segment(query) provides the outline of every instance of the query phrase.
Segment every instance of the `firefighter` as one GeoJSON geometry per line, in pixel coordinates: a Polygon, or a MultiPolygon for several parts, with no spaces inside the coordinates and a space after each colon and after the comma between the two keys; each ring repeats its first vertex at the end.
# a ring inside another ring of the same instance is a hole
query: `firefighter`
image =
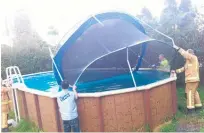
{"type": "Polygon", "coordinates": [[[9,97],[9,93],[8,95],[9,90],[8,87],[7,87],[4,85],[2,85],[1,92],[1,110],[2,108],[1,113],[1,120],[2,118],[1,123],[2,132],[6,132],[9,131],[8,128],[8,114],[11,108],[10,105],[11,107],[11,101],[9,97]]]}
{"type": "Polygon", "coordinates": [[[185,71],[185,80],[186,86],[185,90],[187,97],[186,103],[187,101],[187,110],[188,114],[191,114],[195,112],[195,110],[200,110],[202,107],[202,105],[199,94],[197,90],[197,89],[199,85],[200,80],[199,75],[199,64],[197,56],[195,55],[193,50],[191,49],[190,49],[186,51],[181,48],[177,47],[179,46],[174,45],[174,47],[186,60],[184,67],[181,68],[176,70],[176,73],[180,73],[185,71]]]}
{"type": "Polygon", "coordinates": [[[162,70],[164,70],[169,71],[170,69],[169,63],[167,59],[165,58],[163,54],[160,54],[159,56],[160,64],[159,62],[160,66],[158,68],[162,70]]]}

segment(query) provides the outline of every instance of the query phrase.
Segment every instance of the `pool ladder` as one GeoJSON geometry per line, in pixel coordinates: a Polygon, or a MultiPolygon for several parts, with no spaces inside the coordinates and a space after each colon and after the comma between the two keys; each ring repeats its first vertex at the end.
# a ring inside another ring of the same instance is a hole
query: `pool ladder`
{"type": "Polygon", "coordinates": [[[20,114],[18,100],[17,90],[16,90],[17,88],[12,87],[14,83],[13,82],[14,79],[17,79],[17,83],[25,85],[24,82],[24,80],[21,74],[19,67],[15,66],[9,66],[11,67],[7,67],[6,69],[7,83],[8,81],[11,86],[12,93],[12,97],[13,105],[15,116],[15,121],[18,122],[20,121],[20,114]]]}
{"type": "Polygon", "coordinates": [[[11,66],[6,68],[6,73],[7,79],[8,81],[12,79],[16,78],[18,83],[20,83],[24,84],[24,79],[22,77],[19,67],[15,66],[11,66]]]}

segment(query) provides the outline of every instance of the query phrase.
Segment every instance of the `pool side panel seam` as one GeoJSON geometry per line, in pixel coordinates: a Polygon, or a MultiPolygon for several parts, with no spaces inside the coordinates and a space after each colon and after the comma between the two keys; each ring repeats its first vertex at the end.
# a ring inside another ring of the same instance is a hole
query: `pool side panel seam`
{"type": "Polygon", "coordinates": [[[35,93],[34,95],[36,107],[36,110],[37,116],[39,127],[41,130],[43,128],[42,123],[41,114],[39,104],[39,100],[37,95],[35,93]]]}
{"type": "Polygon", "coordinates": [[[26,98],[25,93],[24,91],[20,91],[24,94],[22,94],[23,100],[23,105],[24,103],[23,107],[24,105],[25,117],[27,119],[29,119],[28,113],[27,102],[26,98]]]}
{"type": "MultiPolygon", "coordinates": [[[[133,110],[132,112],[132,108],[131,104],[132,106],[132,101],[130,95],[129,98],[130,108],[131,112],[130,110],[131,114],[131,118],[132,128],[133,130],[133,123],[132,114],[133,110]]],[[[132,94],[134,98],[135,93],[133,92],[132,94]]],[[[130,92],[129,94],[131,94],[130,92]]]]}
{"type": "Polygon", "coordinates": [[[176,83],[175,82],[171,82],[170,87],[171,87],[170,90],[171,88],[172,100],[172,109],[173,113],[172,111],[173,115],[176,114],[177,108],[177,102],[176,89],[176,84],[175,86],[176,83]]]}
{"type": "MultiPolygon", "coordinates": [[[[114,113],[116,121],[117,122],[116,107],[115,100],[115,96],[113,96],[114,100],[114,109],[115,113],[114,113]]],[[[118,125],[116,122],[117,130],[117,131],[114,132],[118,132],[118,125]]]]}
{"type": "Polygon", "coordinates": [[[60,119],[59,111],[58,106],[57,99],[56,98],[52,100],[54,100],[54,102],[55,116],[56,121],[57,125],[57,130],[58,132],[62,132],[61,128],[60,119]]]}
{"type": "Polygon", "coordinates": [[[150,91],[149,90],[145,90],[143,93],[144,99],[144,105],[145,119],[145,124],[148,124],[152,130],[152,119],[151,115],[150,100],[150,91]]]}
{"type": "Polygon", "coordinates": [[[99,97],[99,110],[100,124],[100,132],[104,132],[104,122],[103,117],[104,119],[103,114],[102,101],[102,97],[99,97]]]}

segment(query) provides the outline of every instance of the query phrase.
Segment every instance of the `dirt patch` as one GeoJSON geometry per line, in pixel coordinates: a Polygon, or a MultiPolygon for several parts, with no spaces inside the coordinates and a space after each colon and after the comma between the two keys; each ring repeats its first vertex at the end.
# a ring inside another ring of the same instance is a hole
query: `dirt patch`
{"type": "Polygon", "coordinates": [[[204,126],[204,120],[203,122],[201,118],[200,120],[198,115],[194,115],[196,116],[190,116],[190,117],[188,116],[184,119],[179,120],[179,123],[176,128],[176,132],[199,132],[201,127],[202,129],[204,126]]]}
{"type": "Polygon", "coordinates": [[[200,130],[201,125],[199,124],[195,124],[191,123],[193,124],[187,123],[185,124],[178,124],[176,128],[176,132],[199,132],[200,130]]]}

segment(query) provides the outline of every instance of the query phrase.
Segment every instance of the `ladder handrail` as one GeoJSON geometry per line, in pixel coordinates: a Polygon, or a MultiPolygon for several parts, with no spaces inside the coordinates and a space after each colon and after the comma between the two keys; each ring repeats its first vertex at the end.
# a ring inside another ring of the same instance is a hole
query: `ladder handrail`
{"type": "Polygon", "coordinates": [[[17,76],[18,74],[17,79],[19,82],[20,84],[22,80],[23,83],[22,76],[16,72],[18,72],[18,70],[15,65],[14,68],[13,67],[14,71],[14,72],[17,76]],[[17,70],[16,71],[16,69],[17,69],[17,70]],[[18,76],[19,76],[19,77],[18,78],[18,76]]]}
{"type": "MultiPolygon", "coordinates": [[[[12,69],[12,65],[11,67],[7,67],[6,70],[6,75],[7,81],[8,83],[10,79],[12,79],[11,75],[10,74],[10,69],[12,69]]],[[[15,105],[15,103],[13,103],[14,112],[15,116],[15,120],[17,123],[17,113],[15,105]]],[[[12,98],[13,102],[15,102],[14,93],[15,93],[12,89],[12,98]]]]}
{"type": "MultiPolygon", "coordinates": [[[[21,81],[24,85],[24,81],[20,72],[19,68],[16,66],[14,66],[14,72],[17,73],[18,70],[19,75],[18,73],[17,75],[21,76],[19,77],[21,78],[17,78],[19,81],[19,83],[21,79],[21,81]],[[16,68],[16,69],[15,70],[15,68],[16,68]],[[17,71],[16,70],[17,68],[17,71]]],[[[20,116],[19,107],[17,103],[18,118],[20,122],[20,116]]],[[[16,101],[18,101],[18,98],[16,89],[14,90],[16,94],[16,101]]]]}
{"type": "Polygon", "coordinates": [[[21,80],[24,85],[24,80],[20,71],[19,67],[15,66],[15,67],[17,70],[21,79],[21,80]]]}
{"type": "MultiPolygon", "coordinates": [[[[11,66],[6,68],[7,81],[8,83],[10,79],[11,80],[13,81],[14,78],[16,78],[18,82],[19,83],[20,83],[24,84],[24,80],[21,74],[19,67],[15,66],[11,66]],[[12,73],[12,69],[14,73],[13,75],[12,73]]],[[[16,102],[16,106],[14,103],[13,105],[14,107],[15,119],[17,123],[17,118],[19,122],[20,120],[20,114],[18,102],[18,98],[16,88],[13,90],[12,89],[13,102],[17,101],[16,102]],[[17,115],[18,112],[18,117],[17,115]],[[14,96],[15,94],[15,98],[14,96]]],[[[11,87],[13,83],[12,81],[11,85],[11,87]]]]}
{"type": "Polygon", "coordinates": [[[20,71],[19,67],[15,66],[9,66],[11,67],[7,67],[6,70],[7,80],[12,79],[14,78],[12,77],[16,77],[19,83],[21,83],[21,81],[24,85],[24,80],[20,71]],[[14,72],[14,74],[12,74],[12,69],[14,72]]]}

